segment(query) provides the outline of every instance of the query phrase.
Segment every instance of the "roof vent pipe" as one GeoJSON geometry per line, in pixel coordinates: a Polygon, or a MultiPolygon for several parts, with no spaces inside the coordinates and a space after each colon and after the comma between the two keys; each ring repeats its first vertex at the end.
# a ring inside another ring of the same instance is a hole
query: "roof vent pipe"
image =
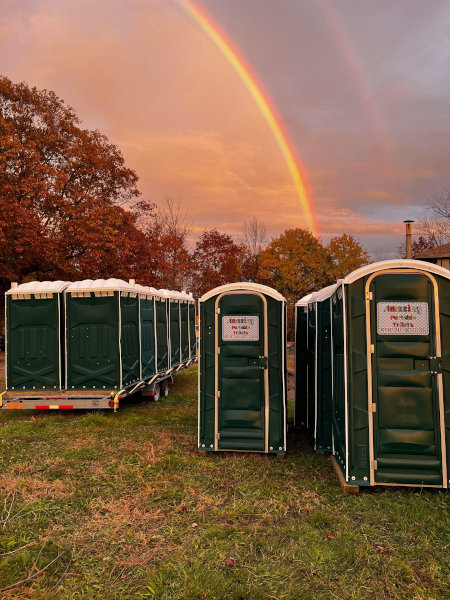
{"type": "Polygon", "coordinates": [[[412,259],[412,226],[413,220],[405,220],[404,222],[406,225],[406,233],[405,231],[406,239],[406,259],[412,259]]]}
{"type": "Polygon", "coordinates": [[[11,282],[11,289],[17,288],[18,284],[17,282],[11,282]]]}
{"type": "Polygon", "coordinates": [[[135,285],[136,282],[135,279],[129,279],[129,284],[131,285],[135,285]]]}

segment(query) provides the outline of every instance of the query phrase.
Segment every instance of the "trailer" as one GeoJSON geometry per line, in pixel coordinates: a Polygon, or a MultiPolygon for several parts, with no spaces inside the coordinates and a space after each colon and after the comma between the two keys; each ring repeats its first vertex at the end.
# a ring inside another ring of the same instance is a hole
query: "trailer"
{"type": "Polygon", "coordinates": [[[196,359],[195,349],[191,349],[191,321],[189,317],[195,302],[191,294],[156,289],[116,279],[71,282],[32,282],[13,287],[7,292],[6,313],[7,346],[6,351],[7,388],[0,398],[0,407],[7,409],[112,409],[116,411],[121,400],[138,392],[144,397],[156,399],[169,394],[169,385],[175,373],[191,365],[196,359]],[[178,325],[171,328],[171,321],[178,325]]]}

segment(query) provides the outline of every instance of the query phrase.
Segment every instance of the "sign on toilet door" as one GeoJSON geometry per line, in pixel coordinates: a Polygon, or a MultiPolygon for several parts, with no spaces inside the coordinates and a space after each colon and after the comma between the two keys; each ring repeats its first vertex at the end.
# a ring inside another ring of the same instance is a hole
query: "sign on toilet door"
{"type": "Polygon", "coordinates": [[[428,302],[377,302],[377,333],[380,335],[429,335],[429,323],[428,302]]]}
{"type": "Polygon", "coordinates": [[[234,316],[222,316],[222,341],[231,341],[235,340],[240,341],[259,341],[259,316],[238,315],[234,316]]]}

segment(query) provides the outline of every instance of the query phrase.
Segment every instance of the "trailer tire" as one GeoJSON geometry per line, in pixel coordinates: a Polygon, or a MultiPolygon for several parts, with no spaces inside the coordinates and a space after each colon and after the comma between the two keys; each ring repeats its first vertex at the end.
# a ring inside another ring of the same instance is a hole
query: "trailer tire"
{"type": "Polygon", "coordinates": [[[160,385],[161,389],[161,396],[163,397],[167,397],[169,394],[169,381],[170,380],[166,379],[162,381],[160,385]]]}
{"type": "Polygon", "coordinates": [[[159,401],[161,393],[160,383],[155,383],[153,391],[153,399],[155,402],[159,401]]]}

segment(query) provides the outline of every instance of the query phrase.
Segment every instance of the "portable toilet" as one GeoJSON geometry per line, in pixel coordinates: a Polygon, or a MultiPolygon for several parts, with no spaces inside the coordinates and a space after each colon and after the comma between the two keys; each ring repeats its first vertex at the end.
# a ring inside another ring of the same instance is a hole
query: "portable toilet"
{"type": "Polygon", "coordinates": [[[200,326],[199,389],[199,430],[198,445],[200,451],[255,451],[282,455],[286,450],[286,302],[284,297],[272,288],[258,284],[245,282],[228,284],[214,289],[203,295],[199,302],[200,326]]]}
{"type": "Polygon", "coordinates": [[[157,335],[156,339],[157,349],[157,364],[158,374],[166,371],[170,368],[169,337],[170,333],[169,328],[168,310],[170,293],[166,290],[159,289],[155,298],[156,331],[157,335]]]}
{"type": "Polygon", "coordinates": [[[308,306],[309,300],[312,296],[312,292],[297,302],[295,306],[295,390],[294,417],[294,426],[300,429],[309,429],[311,412],[308,405],[308,380],[312,377],[309,371],[311,363],[309,355],[309,323],[308,306]]]}
{"type": "Polygon", "coordinates": [[[295,424],[309,431],[312,438],[315,450],[328,453],[332,453],[332,371],[331,362],[332,358],[331,345],[331,298],[338,285],[334,284],[301,299],[296,305],[296,372],[295,401],[295,416],[299,415],[299,423],[295,420],[295,424]]]}
{"type": "Polygon", "coordinates": [[[180,310],[181,302],[180,293],[175,291],[169,291],[169,298],[168,310],[169,318],[170,346],[170,365],[172,369],[180,365],[181,361],[181,317],[180,310]]]}
{"type": "Polygon", "coordinates": [[[156,340],[156,299],[157,291],[153,288],[136,284],[136,288],[139,294],[139,311],[140,333],[141,361],[141,379],[144,380],[156,375],[157,371],[156,340]]]}
{"type": "Polygon", "coordinates": [[[61,390],[64,382],[64,331],[62,325],[64,310],[63,291],[70,283],[61,281],[34,281],[14,286],[5,293],[6,369],[6,386],[8,390],[61,390]]]}
{"type": "Polygon", "coordinates": [[[190,351],[189,346],[190,342],[189,337],[189,296],[185,292],[181,292],[180,296],[180,360],[184,363],[190,359],[190,351]]]}
{"type": "Polygon", "coordinates": [[[333,450],[337,464],[347,482],[360,485],[395,485],[448,487],[449,479],[450,422],[444,418],[450,413],[450,271],[433,264],[414,260],[390,260],[363,266],[340,281],[331,296],[332,422],[333,450]]]}
{"type": "Polygon", "coordinates": [[[65,289],[66,325],[66,390],[90,389],[105,390],[124,389],[133,385],[141,380],[139,307],[138,289],[134,283],[117,279],[76,281],[65,289]]]}
{"type": "Polygon", "coordinates": [[[190,360],[194,360],[197,355],[197,347],[196,324],[196,308],[195,301],[191,293],[189,293],[188,309],[189,321],[189,356],[190,360]]]}

